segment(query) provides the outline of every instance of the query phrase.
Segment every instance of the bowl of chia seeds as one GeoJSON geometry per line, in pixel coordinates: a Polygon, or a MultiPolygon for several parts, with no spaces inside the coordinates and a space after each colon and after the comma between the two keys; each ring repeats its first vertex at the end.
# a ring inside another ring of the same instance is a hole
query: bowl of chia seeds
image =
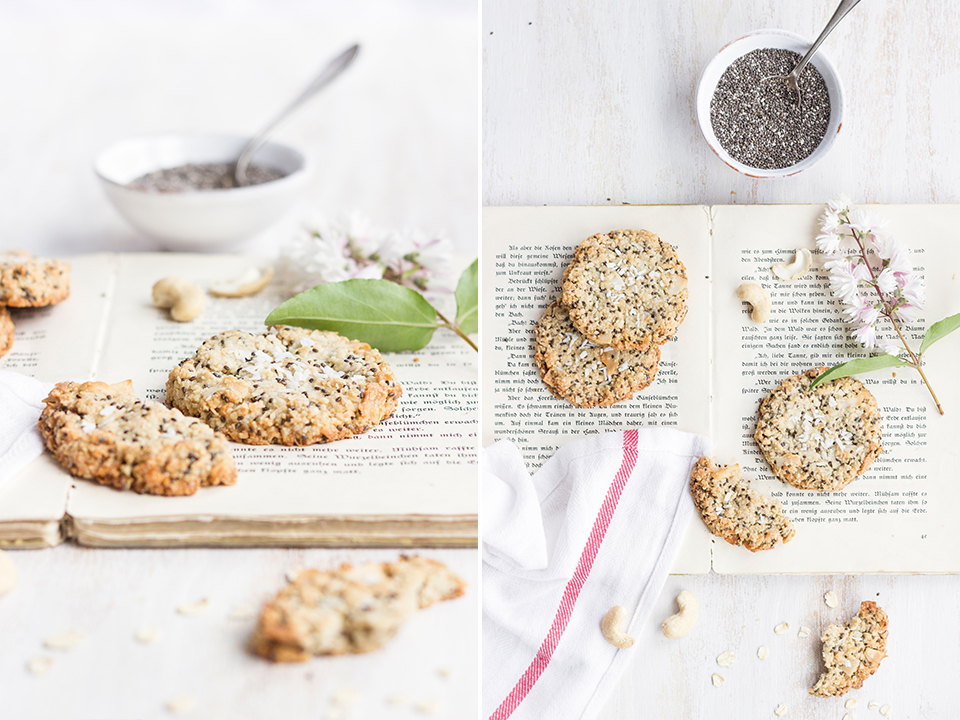
{"type": "Polygon", "coordinates": [[[248,185],[237,187],[233,180],[233,166],[248,137],[203,133],[182,133],[136,137],[121,141],[103,151],[95,160],[94,169],[108,197],[122,216],[133,226],[171,250],[218,251],[250,238],[269,227],[293,207],[305,190],[313,171],[312,164],[301,152],[279,143],[267,142],[256,153],[247,171],[248,185]]]}
{"type": "Polygon", "coordinates": [[[799,76],[800,94],[787,88],[785,79],[813,43],[788,31],[767,29],[753,32],[726,45],[703,69],[696,91],[696,110],[699,127],[710,148],[729,166],[748,176],[758,178],[787,177],[810,167],[823,157],[834,143],[843,121],[844,100],[842,83],[836,70],[821,48],[799,76]]]}

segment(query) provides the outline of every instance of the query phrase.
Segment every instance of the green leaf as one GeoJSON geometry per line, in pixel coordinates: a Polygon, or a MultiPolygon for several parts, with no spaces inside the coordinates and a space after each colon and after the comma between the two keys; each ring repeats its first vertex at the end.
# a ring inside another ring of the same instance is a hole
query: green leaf
{"type": "Polygon", "coordinates": [[[383,352],[392,352],[421,349],[428,344],[438,324],[435,309],[416,291],[383,279],[354,279],[346,281],[322,284],[299,294],[274,309],[265,320],[265,325],[282,324],[320,330],[332,330],[346,337],[363,341],[383,352]]]}
{"type": "Polygon", "coordinates": [[[468,335],[478,332],[478,258],[463,272],[459,280],[455,293],[457,304],[457,312],[455,322],[456,326],[460,328],[463,333],[468,335]]]}
{"type": "Polygon", "coordinates": [[[930,326],[922,342],[919,353],[921,355],[934,343],[960,327],[960,313],[954,315],[937,322],[930,326]]]}
{"type": "Polygon", "coordinates": [[[909,364],[894,355],[884,354],[857,359],[836,365],[818,376],[810,386],[811,390],[820,384],[828,381],[861,373],[868,372],[888,367],[903,366],[909,364]]]}

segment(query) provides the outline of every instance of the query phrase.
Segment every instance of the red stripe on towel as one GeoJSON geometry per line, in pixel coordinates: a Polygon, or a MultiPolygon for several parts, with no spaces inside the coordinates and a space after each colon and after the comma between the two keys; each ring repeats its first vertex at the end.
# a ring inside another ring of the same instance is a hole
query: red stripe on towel
{"type": "Polygon", "coordinates": [[[636,465],[638,434],[636,430],[625,430],[623,437],[623,456],[621,466],[609,488],[572,578],[567,584],[558,609],[551,626],[535,657],[523,675],[503,702],[490,716],[490,720],[506,720],[519,705],[536,683],[548,665],[570,619],[580,592],[590,572],[624,488],[636,465]]]}

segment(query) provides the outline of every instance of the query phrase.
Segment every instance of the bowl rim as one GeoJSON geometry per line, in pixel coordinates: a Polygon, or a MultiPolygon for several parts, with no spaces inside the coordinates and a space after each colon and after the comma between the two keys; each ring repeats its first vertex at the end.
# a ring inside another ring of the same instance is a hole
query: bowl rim
{"type": "MultiPolygon", "coordinates": [[[[158,141],[167,138],[214,138],[220,140],[233,140],[243,143],[247,142],[252,136],[204,131],[164,131],[162,132],[149,132],[128,136],[113,142],[99,151],[95,156],[93,162],[93,173],[103,182],[115,188],[144,196],[168,198],[194,196],[194,192],[157,193],[130,187],[109,177],[102,171],[101,166],[104,156],[122,144],[133,142],[158,141]]],[[[280,178],[265,183],[233,188],[220,188],[195,192],[208,196],[238,195],[259,192],[301,182],[304,178],[313,175],[313,162],[306,154],[297,148],[274,140],[267,140],[262,147],[273,146],[291,152],[299,162],[299,167],[280,178]]]]}
{"type": "MultiPolygon", "coordinates": [[[[845,108],[844,89],[841,76],[827,54],[821,47],[810,61],[820,70],[831,76],[835,82],[836,98],[831,97],[831,117],[827,132],[821,142],[811,153],[795,164],[784,168],[770,169],[756,168],[739,162],[717,143],[712,142],[712,125],[708,133],[710,118],[701,113],[701,96],[705,92],[704,81],[707,73],[718,65],[722,55],[731,48],[748,39],[762,36],[781,38],[810,46],[812,41],[794,32],[777,28],[763,28],[752,31],[724,44],[711,58],[704,67],[698,79],[694,98],[695,112],[698,126],[707,145],[722,162],[743,175],[755,179],[778,178],[793,176],[814,165],[828,153],[843,125],[845,108]],[[831,132],[834,117],[836,117],[836,130],[831,132]]],[[[723,70],[746,53],[740,53],[723,64],[723,70]]]]}

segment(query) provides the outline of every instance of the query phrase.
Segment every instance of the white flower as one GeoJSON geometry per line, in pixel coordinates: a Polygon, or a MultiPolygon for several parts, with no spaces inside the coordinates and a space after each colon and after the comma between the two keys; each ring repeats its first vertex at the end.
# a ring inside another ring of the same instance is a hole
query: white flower
{"type": "Polygon", "coordinates": [[[877,343],[877,339],[876,328],[874,324],[867,324],[853,329],[853,334],[856,339],[868,349],[873,349],[877,343]]]}

